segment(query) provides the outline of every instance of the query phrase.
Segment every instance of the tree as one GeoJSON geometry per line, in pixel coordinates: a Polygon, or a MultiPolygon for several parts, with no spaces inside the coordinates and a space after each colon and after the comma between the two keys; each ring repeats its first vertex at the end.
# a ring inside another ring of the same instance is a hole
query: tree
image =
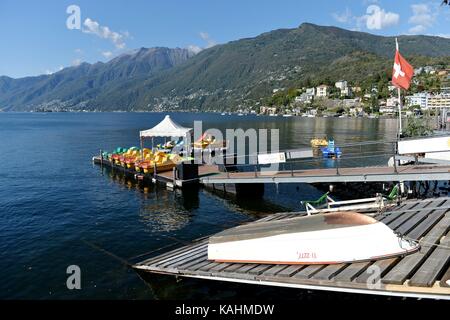
{"type": "Polygon", "coordinates": [[[430,127],[423,119],[414,117],[409,117],[408,119],[406,128],[404,129],[403,136],[405,137],[409,137],[426,136],[431,134],[432,133],[432,129],[430,127]]]}

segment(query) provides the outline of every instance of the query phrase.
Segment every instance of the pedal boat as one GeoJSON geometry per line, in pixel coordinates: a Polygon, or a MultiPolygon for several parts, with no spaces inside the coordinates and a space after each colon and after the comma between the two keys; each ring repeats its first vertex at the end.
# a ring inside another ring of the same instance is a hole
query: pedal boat
{"type": "Polygon", "coordinates": [[[293,218],[275,221],[258,222],[233,228],[219,233],[209,238],[208,251],[208,259],[218,262],[275,264],[334,264],[376,260],[391,257],[408,254],[417,251],[420,247],[417,242],[404,239],[383,223],[372,218],[355,212],[320,214],[293,218]]]}
{"type": "Polygon", "coordinates": [[[311,146],[315,148],[320,147],[324,147],[328,146],[328,142],[326,138],[314,138],[310,140],[311,146]]]}
{"type": "MultiPolygon", "coordinates": [[[[155,162],[153,161],[139,161],[141,162],[136,162],[135,165],[136,171],[141,172],[145,174],[153,174],[154,172],[154,166],[155,162]]],[[[172,170],[176,165],[176,163],[170,160],[168,160],[163,163],[156,163],[156,168],[157,172],[163,172],[172,170]]]]}

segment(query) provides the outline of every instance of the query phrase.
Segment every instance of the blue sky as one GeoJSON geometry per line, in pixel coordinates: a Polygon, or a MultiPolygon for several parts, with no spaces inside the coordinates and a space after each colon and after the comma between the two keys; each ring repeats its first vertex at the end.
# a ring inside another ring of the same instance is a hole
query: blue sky
{"type": "Polygon", "coordinates": [[[246,37],[252,37],[264,32],[280,28],[294,28],[305,22],[327,25],[331,25],[383,35],[410,34],[428,34],[450,37],[450,7],[440,6],[440,0],[419,1],[403,0],[334,0],[311,1],[293,0],[173,0],[167,1],[140,0],[116,1],[52,0],[31,1],[15,0],[0,0],[0,37],[3,43],[0,53],[0,75],[19,77],[56,72],[61,68],[85,62],[106,61],[128,50],[143,47],[161,46],[190,48],[196,50],[246,37]],[[66,22],[70,15],[66,12],[70,4],[80,7],[80,29],[68,29],[66,22]]]}

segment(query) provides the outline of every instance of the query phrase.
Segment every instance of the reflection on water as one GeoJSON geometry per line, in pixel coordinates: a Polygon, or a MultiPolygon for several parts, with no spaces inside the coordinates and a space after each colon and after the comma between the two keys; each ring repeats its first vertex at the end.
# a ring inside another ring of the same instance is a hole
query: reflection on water
{"type": "Polygon", "coordinates": [[[160,232],[158,231],[167,232],[172,231],[179,230],[186,226],[189,222],[191,218],[189,212],[177,206],[170,205],[167,199],[161,199],[157,200],[156,199],[154,204],[143,205],[140,210],[139,214],[142,222],[147,226],[149,231],[154,232],[160,232]]]}
{"type": "Polygon", "coordinates": [[[129,190],[134,190],[141,193],[141,198],[139,210],[139,215],[140,219],[150,233],[167,232],[179,230],[183,228],[189,223],[192,216],[191,211],[199,207],[198,187],[182,190],[168,191],[146,182],[137,181],[129,176],[120,171],[114,170],[104,167],[103,170],[113,182],[123,186],[129,190]]]}

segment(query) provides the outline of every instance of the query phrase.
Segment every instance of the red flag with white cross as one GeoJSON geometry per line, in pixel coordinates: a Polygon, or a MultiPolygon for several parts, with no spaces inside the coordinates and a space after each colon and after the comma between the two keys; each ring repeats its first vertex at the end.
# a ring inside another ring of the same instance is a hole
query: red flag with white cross
{"type": "Polygon", "coordinates": [[[406,59],[403,58],[399,52],[398,48],[397,48],[395,56],[394,66],[393,67],[392,84],[398,88],[402,88],[406,90],[409,88],[411,80],[414,74],[414,70],[412,66],[408,63],[406,59]]]}

